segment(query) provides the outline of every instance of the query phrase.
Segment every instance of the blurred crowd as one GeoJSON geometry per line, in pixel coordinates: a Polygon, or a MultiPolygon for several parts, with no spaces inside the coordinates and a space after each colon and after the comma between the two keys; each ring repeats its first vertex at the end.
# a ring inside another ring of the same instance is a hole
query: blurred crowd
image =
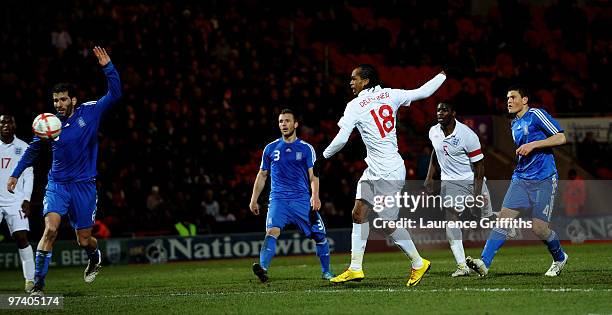
{"type": "MultiPolygon", "coordinates": [[[[0,33],[0,94],[0,113],[11,112],[17,117],[19,138],[30,141],[29,121],[40,112],[53,112],[49,90],[58,80],[77,83],[79,103],[103,96],[107,84],[91,50],[94,43],[106,47],[123,80],[124,99],[104,116],[100,130],[98,168],[98,217],[116,236],[172,233],[176,221],[194,222],[201,233],[263,230],[264,220],[249,214],[248,203],[264,146],[279,136],[276,118],[281,109],[289,106],[300,113],[299,137],[310,142],[321,152],[336,134],[336,123],[351,97],[348,85],[350,70],[363,61],[377,65],[387,86],[414,89],[448,64],[462,69],[462,74],[449,80],[433,98],[418,103],[400,114],[400,149],[409,166],[409,178],[423,177],[429,153],[424,132],[434,121],[434,105],[443,98],[456,101],[460,114],[499,114],[505,112],[505,87],[519,80],[529,85],[538,103],[553,114],[596,115],[612,113],[609,75],[612,44],[610,37],[612,9],[608,1],[589,1],[589,7],[577,6],[575,1],[554,1],[550,6],[531,6],[525,1],[499,1],[484,9],[472,7],[471,1],[367,1],[363,0],[263,1],[73,1],[51,2],[9,1],[3,5],[0,33]]],[[[355,138],[327,167],[322,180],[322,199],[328,226],[349,226],[356,181],[364,167],[364,146],[355,138]]],[[[36,197],[40,199],[45,182],[49,156],[43,156],[36,171],[36,197]]],[[[609,154],[609,148],[599,143],[600,151],[609,154]]],[[[266,204],[266,192],[259,202],[266,204]]]]}

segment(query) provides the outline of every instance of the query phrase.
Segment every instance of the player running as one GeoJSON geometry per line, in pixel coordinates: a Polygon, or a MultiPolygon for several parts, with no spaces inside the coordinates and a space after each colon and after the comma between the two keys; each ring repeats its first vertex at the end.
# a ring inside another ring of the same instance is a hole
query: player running
{"type": "Polygon", "coordinates": [[[284,109],[279,116],[279,126],[282,137],[272,142],[265,147],[263,154],[260,168],[255,181],[249,207],[253,214],[259,215],[260,211],[257,201],[264,187],[268,173],[271,173],[271,189],[269,199],[269,206],[266,221],[266,234],[260,252],[260,263],[253,264],[252,269],[261,282],[266,282],[268,278],[267,272],[276,250],[276,242],[281,232],[287,224],[294,224],[309,238],[313,239],[316,244],[316,253],[320,260],[322,271],[322,279],[329,280],[334,276],[330,270],[330,253],[324,224],[319,212],[321,205],[319,197],[319,179],[313,175],[313,166],[316,159],[316,155],[313,146],[296,137],[296,129],[299,125],[294,112],[288,109],[284,109]]]}
{"type": "MultiPolygon", "coordinates": [[[[546,245],[553,258],[552,264],[544,276],[555,277],[559,275],[567,262],[568,256],[562,248],[557,234],[549,228],[557,185],[558,176],[552,148],[566,143],[566,138],[560,126],[544,109],[530,108],[528,90],[521,86],[514,86],[507,91],[507,104],[509,113],[517,115],[510,125],[514,141],[518,148],[516,152],[518,160],[510,185],[505,196],[500,214],[501,218],[515,218],[522,212],[526,212],[532,217],[533,231],[546,245]]],[[[508,233],[505,229],[494,228],[489,236],[481,255],[481,259],[474,259],[467,256],[467,265],[482,276],[486,276],[495,255],[505,242],[508,233]]]]}
{"type": "MultiPolygon", "coordinates": [[[[86,252],[89,258],[89,263],[84,273],[84,280],[88,283],[93,282],[101,268],[101,254],[97,245],[97,241],[92,235],[92,230],[95,220],[97,197],[95,178],[98,145],[97,140],[97,132],[102,114],[118,101],[121,96],[120,78],[105,49],[96,46],[93,51],[107,78],[108,88],[107,94],[97,101],[90,101],[77,106],[76,94],[71,85],[63,83],[57,84],[53,89],[52,93],[54,106],[62,123],[62,134],[51,142],[53,157],[52,166],[48,176],[48,182],[43,202],[43,215],[45,219],[45,229],[37,249],[35,267],[35,283],[32,295],[41,295],[45,284],[45,279],[52,256],[52,251],[62,216],[67,214],[70,222],[76,233],[78,243],[86,252]]],[[[14,191],[19,178],[25,169],[31,166],[41,150],[42,144],[40,138],[35,136],[7,182],[8,191],[14,191]]]]}
{"type": "MultiPolygon", "coordinates": [[[[465,203],[453,205],[445,209],[445,219],[449,221],[457,221],[464,210],[470,211],[468,206],[482,205],[481,217],[488,217],[492,216],[492,208],[488,198],[489,194],[484,179],[484,158],[478,136],[466,125],[456,120],[456,112],[453,104],[444,102],[437,105],[437,116],[438,124],[430,128],[429,137],[434,149],[432,153],[426,181],[426,187],[429,193],[433,193],[433,179],[436,173],[440,172],[441,180],[441,193],[442,200],[450,199],[454,201],[463,200],[468,196],[474,196],[475,200],[474,205],[469,205],[465,203]]],[[[447,226],[446,233],[449,243],[457,264],[457,270],[450,275],[453,277],[468,276],[470,271],[466,264],[466,259],[462,241],[462,230],[455,227],[451,228],[447,226]]]]}
{"type": "MultiPolygon", "coordinates": [[[[32,167],[27,167],[21,179],[17,182],[14,192],[10,193],[6,190],[0,190],[0,224],[5,217],[10,232],[17,244],[25,280],[25,291],[29,293],[34,287],[34,259],[33,252],[27,237],[27,232],[29,231],[30,201],[33,185],[33,172],[32,167]]],[[[0,116],[0,180],[8,181],[9,176],[16,166],[19,160],[24,153],[28,146],[25,142],[17,138],[15,135],[16,124],[13,116],[4,114],[0,116]]]]}
{"type": "MultiPolygon", "coordinates": [[[[371,65],[363,64],[352,70],[350,85],[355,98],[348,103],[342,117],[338,123],[340,130],[329,146],[325,150],[315,169],[318,175],[321,160],[330,158],[346,144],[354,128],[357,127],[367,150],[366,162],[368,166],[358,182],[355,203],[352,213],[353,220],[352,235],[351,264],[345,272],[329,281],[339,283],[350,281],[361,281],[365,276],[361,267],[369,233],[367,214],[374,204],[373,195],[367,187],[376,182],[376,188],[384,187],[385,195],[391,195],[400,191],[404,183],[406,172],[404,162],[399,153],[396,134],[397,112],[400,106],[409,106],[411,102],[429,97],[439,88],[446,79],[446,74],[442,72],[419,88],[412,90],[381,88],[377,70],[371,65]]],[[[430,267],[430,262],[420,256],[406,229],[384,230],[412,261],[412,270],[407,286],[416,286],[430,267]]],[[[400,209],[394,208],[381,213],[381,218],[395,220],[400,209]]]]}

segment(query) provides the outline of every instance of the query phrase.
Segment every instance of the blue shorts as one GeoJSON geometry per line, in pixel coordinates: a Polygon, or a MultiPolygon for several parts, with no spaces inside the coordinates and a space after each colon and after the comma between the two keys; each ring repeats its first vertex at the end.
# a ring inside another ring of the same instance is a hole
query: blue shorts
{"type": "Polygon", "coordinates": [[[320,215],[317,211],[311,211],[310,201],[308,200],[303,201],[297,200],[271,200],[269,206],[266,221],[266,227],[267,229],[275,227],[282,229],[289,224],[295,224],[298,228],[307,238],[311,238],[314,233],[326,234],[324,223],[320,215]]]}
{"type": "Polygon", "coordinates": [[[95,181],[87,181],[72,183],[57,183],[49,181],[47,185],[45,195],[43,201],[43,216],[51,212],[59,214],[61,216],[68,214],[69,222],[75,230],[86,229],[92,227],[95,221],[95,216],[97,208],[97,194],[95,181]]]}
{"type": "Polygon", "coordinates": [[[519,211],[527,211],[531,210],[531,217],[540,219],[549,223],[550,221],[557,189],[557,179],[555,174],[551,177],[543,180],[528,180],[513,178],[508,189],[503,202],[503,207],[519,211]]]}

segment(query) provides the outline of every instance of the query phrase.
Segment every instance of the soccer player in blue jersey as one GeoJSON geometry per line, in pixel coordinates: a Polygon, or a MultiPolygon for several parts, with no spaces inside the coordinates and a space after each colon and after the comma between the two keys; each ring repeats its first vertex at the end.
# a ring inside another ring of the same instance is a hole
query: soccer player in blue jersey
{"type": "MultiPolygon", "coordinates": [[[[45,221],[45,230],[37,248],[35,262],[35,282],[32,295],[41,295],[45,284],[45,279],[52,256],[52,251],[62,216],[67,215],[72,226],[75,230],[78,243],[86,252],[89,258],[89,263],[84,273],[84,280],[88,283],[93,282],[101,268],[101,254],[97,246],[97,241],[92,235],[92,230],[95,220],[97,197],[96,187],[97,135],[101,117],[121,96],[120,77],[105,49],[96,46],[93,51],[107,78],[108,92],[97,101],[92,101],[77,105],[76,93],[70,84],[59,83],[52,90],[53,104],[62,123],[62,131],[60,136],[50,141],[53,159],[43,202],[43,214],[45,221]]],[[[8,181],[7,189],[12,192],[15,188],[18,179],[26,168],[32,166],[42,147],[42,139],[35,136],[8,181]]]]}
{"type": "Polygon", "coordinates": [[[253,214],[259,215],[260,211],[257,201],[264,187],[268,173],[271,173],[271,187],[268,211],[266,221],[266,234],[260,252],[260,262],[253,264],[253,271],[262,283],[268,280],[267,270],[276,251],[276,243],[281,231],[287,224],[294,224],[309,238],[313,239],[316,244],[316,253],[320,260],[322,271],[322,279],[328,280],[334,277],[330,269],[330,255],[325,226],[319,212],[321,205],[319,197],[319,179],[313,175],[313,167],[316,157],[314,148],[306,142],[297,138],[296,133],[298,122],[293,111],[285,108],[279,116],[278,122],[282,137],[272,142],[265,147],[263,154],[260,168],[255,181],[249,207],[253,214]]]}
{"type": "MultiPolygon", "coordinates": [[[[544,276],[555,277],[560,274],[568,259],[568,255],[563,251],[557,234],[549,227],[557,186],[558,175],[552,149],[567,142],[562,128],[544,109],[530,108],[529,103],[529,94],[526,88],[519,86],[514,86],[507,91],[507,104],[509,113],[517,115],[511,125],[514,142],[518,147],[516,151],[518,162],[504,200],[500,214],[501,218],[515,218],[525,210],[532,218],[532,230],[546,245],[553,258],[552,264],[544,276]]],[[[482,252],[481,259],[466,258],[466,263],[469,267],[483,276],[487,274],[496,253],[504,243],[508,233],[507,229],[494,228],[491,233],[482,252]]]]}

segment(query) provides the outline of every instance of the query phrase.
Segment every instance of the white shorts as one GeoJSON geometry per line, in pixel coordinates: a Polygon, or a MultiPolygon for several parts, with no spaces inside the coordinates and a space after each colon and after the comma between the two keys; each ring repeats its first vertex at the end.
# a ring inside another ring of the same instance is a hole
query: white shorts
{"type": "MultiPolygon", "coordinates": [[[[367,201],[371,205],[375,205],[375,196],[393,196],[401,191],[404,186],[406,174],[405,166],[402,164],[399,168],[392,172],[387,174],[381,175],[375,173],[368,168],[365,170],[357,184],[356,199],[367,201]]],[[[386,220],[396,220],[399,213],[399,207],[392,207],[390,208],[386,208],[377,214],[379,217],[386,220]]]]}
{"type": "Polygon", "coordinates": [[[10,232],[11,235],[15,232],[24,230],[29,231],[29,223],[28,218],[24,216],[21,208],[21,204],[16,204],[12,206],[0,206],[0,224],[5,218],[10,232]]]}
{"type": "MultiPolygon", "coordinates": [[[[460,181],[454,180],[452,181],[442,181],[440,194],[444,202],[446,199],[453,200],[453,204],[449,204],[452,209],[459,213],[461,213],[468,208],[465,202],[465,196],[473,196],[474,187],[472,180],[466,181],[460,181]]],[[[481,215],[484,218],[491,216],[493,214],[489,191],[485,181],[482,188],[482,194],[486,197],[487,201],[486,205],[482,208],[481,215]]]]}

